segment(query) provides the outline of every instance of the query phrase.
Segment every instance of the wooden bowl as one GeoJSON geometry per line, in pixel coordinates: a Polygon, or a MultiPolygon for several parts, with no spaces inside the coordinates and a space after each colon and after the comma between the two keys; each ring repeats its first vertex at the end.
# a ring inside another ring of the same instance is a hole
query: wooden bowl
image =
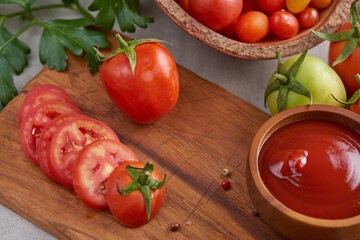
{"type": "MultiPolygon", "coordinates": [[[[173,0],[155,0],[160,9],[178,26],[190,35],[207,45],[221,52],[235,57],[247,59],[271,59],[276,58],[276,51],[280,51],[282,57],[294,55],[303,52],[310,42],[310,47],[313,47],[324,41],[307,30],[301,30],[294,38],[283,40],[278,38],[271,40],[267,39],[256,43],[246,43],[231,39],[220,34],[206,27],[193,18],[188,14],[173,0]]],[[[333,0],[329,7],[321,11],[319,21],[312,29],[326,33],[335,32],[340,25],[344,22],[349,14],[351,4],[354,0],[333,0]]]]}
{"type": "Polygon", "coordinates": [[[268,190],[260,178],[258,156],[264,143],[270,135],[283,126],[298,120],[313,119],[331,121],[345,125],[357,131],[360,131],[360,115],[344,109],[327,105],[313,105],[311,106],[302,106],[286,110],[277,114],[264,123],[258,131],[254,138],[249,151],[247,166],[247,184],[250,197],[261,219],[265,221],[271,228],[289,239],[310,240],[345,240],[350,239],[352,240],[360,238],[360,215],[349,218],[332,220],[323,219],[311,217],[301,214],[287,207],[275,198],[268,190]]]}

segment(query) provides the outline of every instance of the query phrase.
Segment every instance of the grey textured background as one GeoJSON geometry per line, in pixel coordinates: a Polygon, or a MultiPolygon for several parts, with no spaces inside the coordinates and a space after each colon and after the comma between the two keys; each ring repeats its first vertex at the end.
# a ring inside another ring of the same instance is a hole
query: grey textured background
{"type": "MultiPolygon", "coordinates": [[[[142,16],[151,16],[155,18],[155,23],[150,24],[146,30],[139,29],[133,34],[126,33],[127,36],[134,38],[143,38],[148,37],[162,39],[170,42],[174,45],[168,47],[176,62],[194,72],[200,76],[218,85],[239,97],[254,105],[264,111],[268,112],[263,105],[263,93],[268,80],[275,69],[277,64],[275,60],[262,60],[260,61],[239,59],[218,52],[196,40],[180,29],[170,20],[163,14],[153,1],[147,0],[141,0],[142,16]]],[[[15,213],[0,204],[0,239],[32,239],[36,240],[47,239],[54,239],[54,237],[15,213]]],[[[39,42],[42,29],[38,27],[32,27],[31,29],[20,36],[20,39],[27,43],[33,51],[29,57],[29,65],[21,75],[15,77],[15,84],[19,92],[26,83],[36,76],[43,67],[39,60],[38,52],[39,50],[39,42]]],[[[71,18],[78,15],[72,11],[63,9],[54,9],[35,13],[35,18],[40,21],[44,21],[55,16],[58,18],[71,18]]],[[[317,56],[327,62],[328,43],[324,42],[309,51],[309,55],[317,56]]],[[[5,22],[6,27],[14,33],[17,30],[27,22],[20,18],[16,18],[5,22]]],[[[15,5],[0,5],[0,14],[12,13],[21,9],[15,5]]],[[[39,0],[33,5],[42,5],[47,4],[47,0],[39,0]]],[[[86,7],[92,2],[89,0],[80,1],[86,7]]],[[[115,25],[114,29],[119,31],[118,25],[115,25]]]]}

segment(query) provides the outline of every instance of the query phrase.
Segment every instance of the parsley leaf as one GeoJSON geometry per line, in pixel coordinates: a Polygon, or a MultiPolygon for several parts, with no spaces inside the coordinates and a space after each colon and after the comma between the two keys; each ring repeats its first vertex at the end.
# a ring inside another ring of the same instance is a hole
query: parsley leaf
{"type": "Polygon", "coordinates": [[[92,48],[93,46],[97,46],[101,48],[106,48],[109,44],[105,35],[102,33],[92,31],[79,27],[92,25],[92,19],[88,18],[82,18],[84,19],[66,20],[55,20],[47,22],[42,25],[44,28],[40,42],[40,60],[43,64],[47,63],[50,69],[55,69],[58,71],[64,71],[66,67],[66,61],[67,57],[65,52],[65,48],[75,55],[82,55],[85,51],[85,57],[87,60],[91,73],[95,73],[99,68],[98,60],[95,53],[92,48]]]}
{"type": "MultiPolygon", "coordinates": [[[[8,44],[0,53],[0,99],[1,105],[5,106],[13,97],[17,95],[17,91],[14,85],[12,74],[12,69],[16,74],[20,74],[28,64],[27,60],[26,55],[30,53],[30,50],[28,46],[16,38],[15,40],[8,44]]],[[[0,45],[4,44],[8,40],[13,36],[2,24],[0,27],[0,45]]]]}
{"type": "Polygon", "coordinates": [[[104,30],[109,30],[113,27],[115,20],[116,16],[121,30],[121,31],[126,32],[133,32],[136,30],[134,24],[142,28],[146,28],[148,23],[154,20],[151,18],[142,17],[139,15],[140,9],[140,4],[139,0],[94,0],[92,4],[87,8],[91,11],[99,11],[96,17],[95,21],[96,25],[101,27],[104,30]]]}

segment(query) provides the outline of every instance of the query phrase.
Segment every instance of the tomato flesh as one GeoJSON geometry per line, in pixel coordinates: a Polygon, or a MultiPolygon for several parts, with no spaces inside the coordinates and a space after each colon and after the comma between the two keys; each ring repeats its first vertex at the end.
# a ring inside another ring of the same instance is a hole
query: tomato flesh
{"type": "Polygon", "coordinates": [[[75,104],[72,100],[69,95],[65,95],[64,93],[60,93],[56,91],[50,91],[46,89],[42,89],[44,90],[39,90],[32,94],[32,96],[26,98],[24,102],[21,106],[18,113],[18,121],[20,126],[22,121],[22,120],[30,110],[35,108],[40,104],[44,102],[57,102],[55,101],[61,102],[65,102],[70,103],[75,105],[75,104]]]}
{"type": "Polygon", "coordinates": [[[331,122],[320,120],[305,120],[289,124],[279,129],[268,138],[261,149],[259,157],[259,165],[260,175],[266,187],[277,199],[291,209],[308,216],[326,219],[340,219],[354,216],[360,214],[360,135],[355,131],[347,127],[331,122]]]}
{"type": "Polygon", "coordinates": [[[37,148],[38,160],[40,167],[45,174],[47,176],[55,182],[59,183],[58,179],[55,176],[51,171],[48,162],[48,149],[51,139],[61,124],[73,118],[81,116],[82,115],[74,114],[63,114],[53,119],[43,130],[39,139],[37,148]]]}
{"type": "MultiPolygon", "coordinates": [[[[143,225],[147,223],[147,219],[146,208],[144,198],[140,190],[134,191],[124,196],[120,195],[117,190],[117,184],[119,185],[119,189],[122,189],[133,181],[130,176],[126,171],[125,167],[128,165],[131,165],[138,168],[142,168],[146,165],[141,162],[124,162],[115,169],[110,175],[107,182],[106,200],[107,200],[109,207],[114,216],[123,224],[130,227],[138,227],[143,225]]],[[[165,197],[165,186],[158,190],[151,190],[151,210],[150,221],[157,214],[163,204],[165,197]]],[[[162,182],[162,178],[158,172],[155,169],[152,174],[151,178],[152,178],[162,182]]]]}
{"type": "Polygon", "coordinates": [[[45,102],[40,104],[35,108],[30,111],[25,117],[21,124],[20,129],[20,133],[21,145],[24,152],[33,162],[38,163],[38,159],[37,150],[38,141],[44,128],[50,123],[52,119],[62,114],[70,114],[74,113],[79,114],[83,113],[74,105],[69,103],[55,102],[45,102]]]}
{"type": "Polygon", "coordinates": [[[128,147],[116,140],[104,139],[93,142],[85,147],[84,147],[74,165],[73,172],[73,186],[77,195],[82,201],[85,204],[91,208],[96,209],[101,209],[108,206],[105,196],[106,190],[106,182],[111,172],[124,161],[138,161],[136,156],[128,147]]]}
{"type": "Polygon", "coordinates": [[[78,118],[72,119],[61,124],[53,136],[49,144],[48,163],[51,171],[59,181],[63,185],[71,189],[73,188],[72,179],[73,166],[81,150],[87,145],[101,139],[113,139],[119,141],[119,140],[116,134],[110,127],[99,121],[89,117],[84,116],[78,118]]]}

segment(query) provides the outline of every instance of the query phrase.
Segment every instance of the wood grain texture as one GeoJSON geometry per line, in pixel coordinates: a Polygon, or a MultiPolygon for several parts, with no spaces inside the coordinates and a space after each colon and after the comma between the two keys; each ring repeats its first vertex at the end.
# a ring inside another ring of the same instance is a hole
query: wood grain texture
{"type": "MultiPolygon", "coordinates": [[[[268,119],[269,115],[182,67],[178,66],[180,78],[180,96],[177,104],[171,113],[152,125],[139,125],[126,118],[114,105],[104,91],[98,74],[91,75],[83,58],[69,55],[67,71],[61,73],[44,68],[35,78],[28,83],[17,97],[7,105],[0,114],[0,203],[24,217],[60,239],[242,239],[262,239],[282,239],[251,213],[252,205],[248,196],[246,185],[246,161],[249,147],[253,137],[263,122],[268,119]],[[19,131],[17,113],[29,89],[39,84],[55,84],[64,88],[84,113],[109,125],[118,135],[121,141],[134,151],[141,162],[152,161],[161,174],[168,172],[167,191],[164,205],[157,216],[145,226],[138,228],[127,228],[118,223],[109,210],[93,210],[82,204],[74,192],[53,182],[44,175],[39,166],[27,159],[20,146],[19,131]],[[233,172],[229,179],[233,183],[230,191],[221,190],[220,184],[222,180],[221,173],[222,168],[228,168],[233,172]],[[181,228],[176,232],[170,232],[169,227],[172,222],[181,223],[181,228]]],[[[109,38],[115,48],[114,33],[110,33],[109,38]]]]}

